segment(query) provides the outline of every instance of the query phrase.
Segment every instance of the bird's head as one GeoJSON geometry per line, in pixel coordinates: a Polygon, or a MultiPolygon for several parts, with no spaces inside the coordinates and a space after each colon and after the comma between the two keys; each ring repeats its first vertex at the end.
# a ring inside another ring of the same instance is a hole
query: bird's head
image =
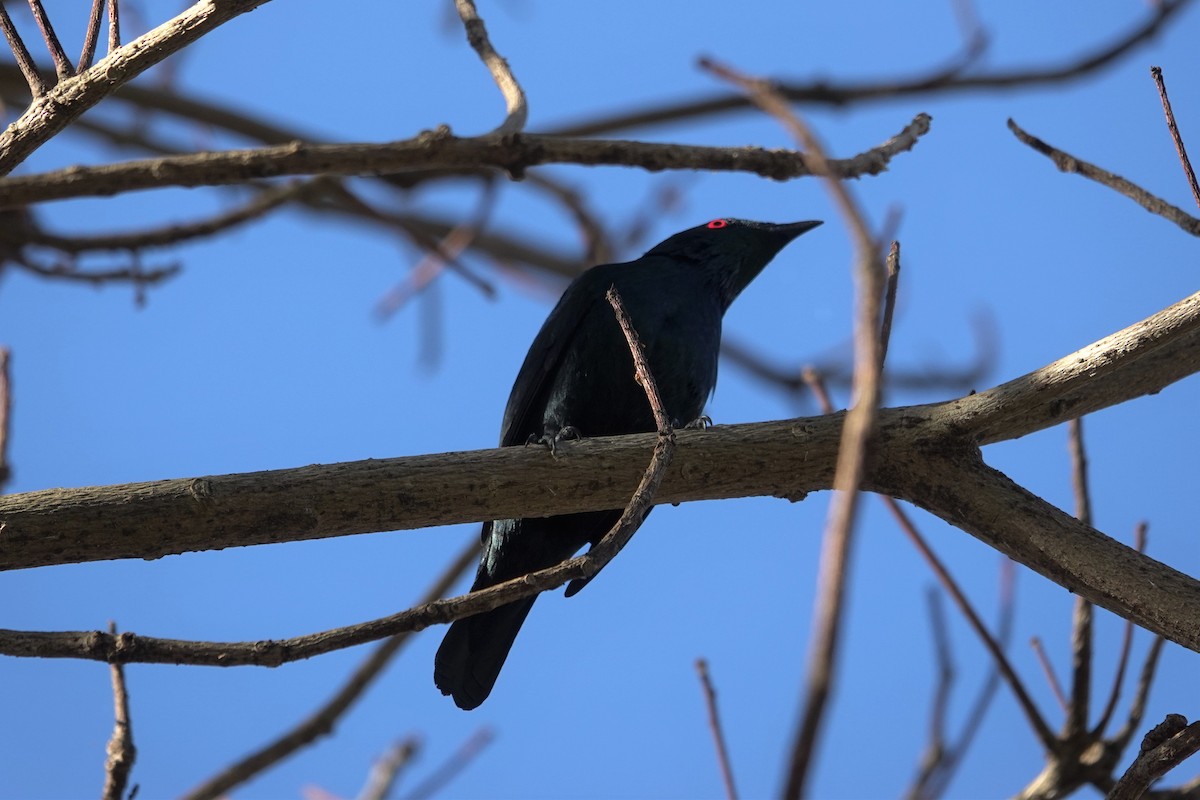
{"type": "Polygon", "coordinates": [[[675,234],[648,251],[647,255],[662,256],[693,263],[705,272],[720,292],[723,308],[727,309],[739,294],[792,239],[822,224],[821,220],[779,224],[729,218],[720,218],[675,234]]]}

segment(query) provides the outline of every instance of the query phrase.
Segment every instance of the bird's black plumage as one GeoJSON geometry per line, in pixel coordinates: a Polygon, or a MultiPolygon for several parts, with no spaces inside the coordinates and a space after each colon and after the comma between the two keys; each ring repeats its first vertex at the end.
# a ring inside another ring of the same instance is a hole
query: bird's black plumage
{"type": "MultiPolygon", "coordinates": [[[[593,266],[570,284],[537,335],[518,374],[503,417],[500,446],[523,445],[532,438],[552,445],[566,433],[601,436],[653,431],[656,426],[643,389],[635,382],[632,357],[604,293],[615,286],[644,346],[666,410],[675,426],[697,421],[716,383],[722,317],[733,301],[787,243],[820,222],[774,224],[722,218],[673,235],[633,262],[593,266]]],[[[538,518],[499,520],[483,523],[483,553],[472,591],[563,562],[586,545],[594,545],[620,517],[620,509],[538,518]]],[[[533,603],[533,597],[452,623],[435,658],[435,684],[462,709],[474,709],[487,698],[519,630],[533,603]]],[[[574,581],[566,590],[569,597],[584,585],[574,581]]]]}

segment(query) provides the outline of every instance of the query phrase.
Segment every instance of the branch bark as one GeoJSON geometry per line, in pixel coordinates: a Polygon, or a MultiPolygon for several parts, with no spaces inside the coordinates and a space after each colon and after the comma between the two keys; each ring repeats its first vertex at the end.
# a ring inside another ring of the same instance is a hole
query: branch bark
{"type": "MultiPolygon", "coordinates": [[[[748,172],[780,181],[812,174],[805,156],[792,150],[770,150],[754,147],[715,147],[614,140],[587,140],[525,134],[457,138],[445,126],[408,140],[382,144],[312,144],[298,141],[255,149],[199,153],[89,167],[76,167],[0,180],[0,208],[66,198],[113,195],[129,191],[172,186],[190,187],[241,184],[250,180],[294,175],[378,175],[417,169],[495,168],[518,177],[529,167],[550,163],[633,166],[649,170],[700,170],[748,172]]],[[[885,143],[850,159],[830,159],[831,174],[844,178],[884,172],[894,155],[911,149],[930,128],[931,117],[920,113],[908,126],[885,143]]],[[[0,137],[0,175],[6,163],[5,134],[0,137]]],[[[103,61],[85,75],[102,67],[103,61]]],[[[53,97],[58,88],[44,97],[53,97]]]]}

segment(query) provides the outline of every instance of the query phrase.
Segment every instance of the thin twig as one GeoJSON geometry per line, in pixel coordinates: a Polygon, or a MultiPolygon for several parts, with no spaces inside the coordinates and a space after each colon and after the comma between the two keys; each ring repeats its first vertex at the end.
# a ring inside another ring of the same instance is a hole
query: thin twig
{"type": "MultiPolygon", "coordinates": [[[[1064,737],[1084,734],[1087,728],[1091,702],[1093,646],[1093,606],[1087,600],[1077,596],[1074,603],[1071,643],[1072,661],[1072,686],[1064,737]]],[[[1092,513],[1089,484],[1087,455],[1084,443],[1082,417],[1068,421],[1068,436],[1076,518],[1085,525],[1092,526],[1092,513]]]]}
{"type": "Polygon", "coordinates": [[[889,345],[896,300],[897,291],[901,265],[900,258],[900,241],[892,241],[886,260],[886,266],[887,280],[884,299],[883,312],[880,330],[880,362],[885,363],[889,345]]]}
{"type": "Polygon", "coordinates": [[[503,123],[492,132],[497,135],[507,135],[521,132],[524,128],[528,112],[525,94],[506,60],[495,51],[488,36],[484,22],[479,16],[473,0],[455,0],[456,9],[465,27],[468,41],[487,67],[504,98],[507,108],[507,116],[503,123]]]}
{"type": "MultiPolygon", "coordinates": [[[[188,800],[210,800],[227,795],[231,790],[333,731],[336,723],[367,690],[411,637],[411,631],[393,636],[380,644],[355,670],[333,696],[297,725],[223,770],[183,796],[188,800]]],[[[443,597],[478,559],[478,542],[475,536],[443,571],[423,596],[422,603],[434,602],[443,597]]]]}
{"type": "Polygon", "coordinates": [[[356,800],[387,800],[403,768],[409,764],[420,748],[420,739],[415,736],[409,736],[403,740],[395,743],[373,764],[366,781],[356,800]]]}
{"type": "MultiPolygon", "coordinates": [[[[1124,629],[1118,664],[1109,696],[1105,706],[1093,730],[1093,737],[1098,736],[1106,729],[1118,703],[1126,672],[1131,651],[1134,629],[1134,624],[1126,619],[1124,629]]],[[[1140,553],[1145,551],[1148,522],[1142,521],[1137,524],[1134,537],[1135,547],[1140,553]]]]}
{"type": "Polygon", "coordinates": [[[8,459],[8,445],[11,422],[12,396],[11,383],[11,350],[5,346],[0,346],[0,494],[4,493],[5,487],[11,475],[11,469],[8,459]]]}
{"type": "Polygon", "coordinates": [[[87,28],[85,34],[85,38],[78,65],[78,71],[82,72],[88,69],[92,64],[99,38],[99,33],[105,0],[93,0],[87,28]]]}
{"type": "Polygon", "coordinates": [[[718,712],[715,689],[711,680],[707,659],[699,658],[694,662],[704,695],[710,730],[713,739],[726,796],[730,800],[737,800],[737,793],[723,729],[718,712]]]}
{"type": "Polygon", "coordinates": [[[454,228],[432,248],[427,249],[426,255],[412,268],[404,280],[388,292],[376,303],[375,313],[378,318],[385,319],[397,312],[407,301],[427,288],[447,266],[481,290],[485,297],[492,298],[497,294],[494,286],[468,269],[461,263],[459,256],[475,241],[486,225],[494,209],[497,195],[495,180],[489,180],[484,183],[484,189],[471,219],[467,222],[454,228]]]}
{"type": "Polygon", "coordinates": [[[108,0],[108,19],[109,23],[108,36],[108,54],[112,54],[116,50],[120,48],[121,44],[119,4],[119,0],[108,0]]]}
{"type": "Polygon", "coordinates": [[[210,237],[259,218],[310,191],[321,178],[308,181],[297,181],[265,189],[245,204],[213,216],[192,222],[171,224],[140,230],[85,236],[72,236],[48,233],[34,226],[19,228],[0,227],[0,240],[16,245],[30,244],[48,247],[70,254],[77,254],[92,251],[128,251],[175,246],[191,239],[210,237]]]}
{"type": "Polygon", "coordinates": [[[491,727],[482,727],[473,734],[441,765],[405,796],[405,800],[424,800],[437,794],[477,758],[480,752],[496,737],[491,727]]]}
{"type": "Polygon", "coordinates": [[[40,0],[28,0],[34,19],[45,41],[55,67],[56,73],[60,81],[68,79],[74,75],[75,71],[58,38],[40,0]]]}
{"type": "Polygon", "coordinates": [[[42,78],[37,66],[9,16],[7,7],[4,3],[0,3],[0,26],[17,63],[29,86],[32,95],[35,99],[43,95],[47,90],[47,85],[42,78]]]}
{"type": "Polygon", "coordinates": [[[1196,203],[1200,207],[1200,186],[1187,154],[1185,146],[1178,129],[1166,89],[1161,67],[1151,66],[1151,74],[1158,90],[1166,119],[1167,126],[1196,203]]]}
{"type": "Polygon", "coordinates": [[[1181,209],[1157,197],[1134,183],[1056,148],[1025,132],[1010,118],[1007,123],[1009,128],[1020,141],[1053,160],[1056,166],[1063,172],[1076,173],[1109,187],[1133,200],[1147,210],[1173,222],[1185,231],[1195,236],[1200,236],[1200,220],[1188,214],[1181,209]]]}
{"type": "MultiPolygon", "coordinates": [[[[1063,83],[1103,68],[1155,36],[1191,0],[1164,0],[1142,25],[1124,32],[1112,42],[1058,64],[1031,66],[1002,71],[962,74],[961,63],[969,63],[969,59],[955,58],[949,67],[939,67],[927,73],[899,80],[875,80],[854,84],[832,84],[824,79],[802,84],[790,82],[772,83],[772,88],[789,102],[840,107],[874,101],[894,102],[899,97],[950,94],[956,92],[1002,91],[1014,88],[1063,83]]],[[[601,115],[594,119],[553,127],[547,132],[565,136],[598,136],[625,129],[645,127],[745,109],[753,105],[744,93],[720,93],[702,98],[671,102],[655,101],[647,107],[601,115]]]]}
{"type": "MultiPolygon", "coordinates": [[[[127,689],[122,664],[115,663],[110,665],[114,704],[114,729],[107,746],[107,757],[105,767],[105,781],[102,796],[105,800],[123,800],[126,785],[136,757],[136,749],[133,738],[127,689]]],[[[116,634],[116,624],[109,622],[109,634],[116,634]]]]}
{"type": "Polygon", "coordinates": [[[655,379],[650,370],[650,365],[639,337],[615,287],[609,287],[605,296],[613,309],[631,352],[633,358],[637,380],[645,392],[654,416],[658,435],[662,437],[673,438],[672,426],[655,379]]]}
{"type": "Polygon", "coordinates": [[[1145,712],[1150,690],[1153,684],[1161,652],[1166,640],[1160,636],[1155,638],[1146,654],[1126,719],[1121,729],[1109,740],[1122,749],[1131,739],[1141,724],[1145,712]]]}
{"type": "Polygon", "coordinates": [[[939,581],[950,595],[972,629],[988,651],[994,663],[1009,686],[1041,744],[1047,748],[1055,742],[1055,737],[1007,657],[1000,641],[989,631],[961,588],[898,503],[890,498],[883,498],[904,531],[933,570],[939,581]]]}
{"type": "Polygon", "coordinates": [[[1030,646],[1033,651],[1046,679],[1047,683],[1064,713],[1068,712],[1069,706],[1067,697],[1048,657],[1040,637],[1035,636],[1030,639],[1030,646]]]}

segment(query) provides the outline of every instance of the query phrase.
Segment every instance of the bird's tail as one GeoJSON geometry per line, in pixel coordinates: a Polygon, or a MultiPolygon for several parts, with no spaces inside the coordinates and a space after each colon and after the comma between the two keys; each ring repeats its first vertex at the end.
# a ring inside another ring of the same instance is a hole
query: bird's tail
{"type": "Polygon", "coordinates": [[[478,707],[489,695],[520,629],[536,598],[528,597],[477,615],[457,620],[452,623],[435,657],[434,682],[444,695],[451,695],[458,708],[469,710],[478,707]]]}

